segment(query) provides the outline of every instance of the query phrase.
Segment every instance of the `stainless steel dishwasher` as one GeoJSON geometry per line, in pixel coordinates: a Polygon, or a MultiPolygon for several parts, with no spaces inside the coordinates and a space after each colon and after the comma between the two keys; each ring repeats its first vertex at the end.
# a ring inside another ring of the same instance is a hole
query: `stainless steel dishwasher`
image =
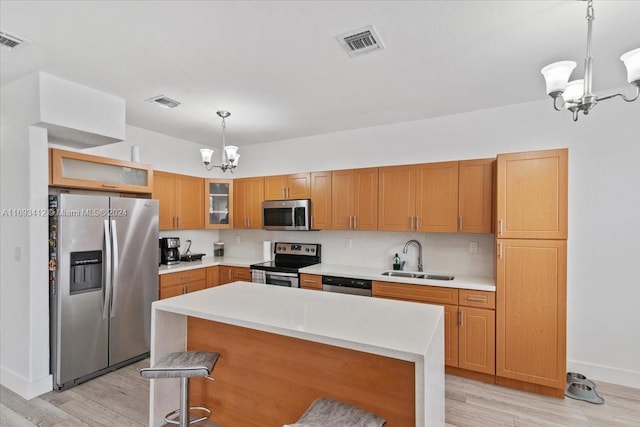
{"type": "Polygon", "coordinates": [[[329,276],[322,276],[323,291],[356,295],[372,297],[372,281],[370,280],[359,279],[329,276]]]}

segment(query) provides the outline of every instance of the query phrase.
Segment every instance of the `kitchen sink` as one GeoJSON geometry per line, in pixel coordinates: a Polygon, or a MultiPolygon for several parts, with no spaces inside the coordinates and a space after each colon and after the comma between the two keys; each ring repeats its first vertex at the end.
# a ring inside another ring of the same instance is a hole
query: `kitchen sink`
{"type": "Polygon", "coordinates": [[[382,275],[387,276],[399,277],[410,278],[423,278],[427,275],[423,273],[419,273],[400,271],[387,271],[383,273],[382,274],[382,275]]]}
{"type": "Polygon", "coordinates": [[[381,274],[384,276],[394,277],[413,278],[431,280],[439,280],[448,281],[453,280],[456,276],[446,275],[440,275],[417,272],[395,271],[386,271],[381,274]]]}

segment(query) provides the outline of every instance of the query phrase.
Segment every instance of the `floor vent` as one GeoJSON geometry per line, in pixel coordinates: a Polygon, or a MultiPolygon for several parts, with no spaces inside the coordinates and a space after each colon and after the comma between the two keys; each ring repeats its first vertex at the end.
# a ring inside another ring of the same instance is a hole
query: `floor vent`
{"type": "Polygon", "coordinates": [[[170,109],[178,107],[178,106],[182,104],[178,101],[172,99],[164,95],[160,95],[146,100],[146,101],[153,103],[161,108],[170,109]]]}
{"type": "Polygon", "coordinates": [[[337,40],[344,48],[351,57],[372,52],[384,50],[384,46],[381,39],[372,25],[368,26],[336,36],[337,40]]]}
{"type": "Polygon", "coordinates": [[[20,45],[24,43],[26,39],[7,33],[3,31],[0,31],[0,44],[4,50],[11,50],[20,45]]]}

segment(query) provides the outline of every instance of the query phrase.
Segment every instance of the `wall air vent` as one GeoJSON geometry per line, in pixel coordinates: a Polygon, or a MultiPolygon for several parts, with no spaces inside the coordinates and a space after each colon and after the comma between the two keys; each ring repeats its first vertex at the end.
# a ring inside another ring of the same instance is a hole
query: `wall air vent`
{"type": "Polygon", "coordinates": [[[0,46],[5,50],[11,50],[27,41],[29,41],[21,37],[16,36],[0,30],[0,46]]]}
{"type": "Polygon", "coordinates": [[[344,48],[351,57],[376,51],[384,50],[384,46],[381,39],[372,25],[368,26],[336,36],[338,41],[344,48]]]}
{"type": "Polygon", "coordinates": [[[153,103],[161,108],[170,109],[178,107],[178,106],[182,104],[178,101],[172,99],[164,95],[160,95],[146,100],[147,101],[153,103]]]}

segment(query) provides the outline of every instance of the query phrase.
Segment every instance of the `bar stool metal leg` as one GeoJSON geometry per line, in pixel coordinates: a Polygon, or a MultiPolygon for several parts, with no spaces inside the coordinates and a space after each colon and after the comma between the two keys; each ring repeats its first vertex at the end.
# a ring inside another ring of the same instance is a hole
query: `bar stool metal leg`
{"type": "Polygon", "coordinates": [[[187,427],[189,424],[189,416],[190,412],[189,403],[188,378],[184,377],[185,378],[181,378],[180,393],[180,411],[179,422],[180,427],[187,427]]]}

